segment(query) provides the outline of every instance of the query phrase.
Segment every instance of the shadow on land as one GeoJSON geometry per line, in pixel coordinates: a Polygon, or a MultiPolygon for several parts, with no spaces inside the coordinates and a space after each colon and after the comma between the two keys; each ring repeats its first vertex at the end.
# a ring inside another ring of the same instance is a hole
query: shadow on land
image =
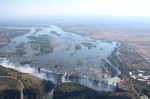
{"type": "Polygon", "coordinates": [[[118,95],[114,92],[112,92],[99,91],[92,89],[86,86],[75,83],[63,83],[56,87],[53,93],[53,99],[129,99],[129,97],[123,94],[118,95]]]}

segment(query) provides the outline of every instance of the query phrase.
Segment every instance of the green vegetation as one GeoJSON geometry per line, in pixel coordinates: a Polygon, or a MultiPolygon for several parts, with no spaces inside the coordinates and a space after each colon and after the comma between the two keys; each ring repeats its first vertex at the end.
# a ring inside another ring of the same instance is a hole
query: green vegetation
{"type": "Polygon", "coordinates": [[[117,49],[116,49],[111,53],[112,54],[107,57],[107,59],[114,65],[112,66],[117,66],[117,67],[121,66],[121,63],[116,55],[117,49]]]}
{"type": "Polygon", "coordinates": [[[47,54],[51,52],[53,52],[54,46],[50,44],[50,40],[48,35],[43,35],[38,37],[32,36],[27,37],[32,40],[34,41],[30,41],[31,45],[31,48],[34,50],[38,50],[39,49],[40,51],[41,56],[42,55],[47,54]],[[39,48],[40,47],[40,49],[39,48]]]}
{"type": "Polygon", "coordinates": [[[92,47],[97,47],[95,46],[91,43],[87,42],[82,42],[81,44],[88,48],[89,49],[94,48],[92,47]]]}
{"type": "Polygon", "coordinates": [[[80,50],[81,49],[81,45],[80,44],[76,44],[75,46],[75,50],[80,50]]]}
{"type": "Polygon", "coordinates": [[[44,29],[40,29],[40,27],[34,30],[36,31],[32,34],[36,34],[38,32],[42,31],[44,29]]]}
{"type": "Polygon", "coordinates": [[[6,89],[2,91],[1,89],[0,93],[0,99],[20,99],[20,91],[16,89],[6,89]]]}
{"type": "Polygon", "coordinates": [[[0,31],[0,47],[1,47],[8,44],[11,40],[9,39],[11,38],[15,38],[13,37],[24,35],[24,34],[29,32],[32,30],[30,29],[14,29],[2,28],[1,26],[0,31]]]}
{"type": "MultiPolygon", "coordinates": [[[[142,68],[143,71],[147,71],[150,69],[146,67],[144,69],[143,67],[145,66],[140,64],[140,63],[144,63],[145,60],[141,61],[138,65],[138,63],[137,62],[135,66],[135,62],[134,65],[133,62],[130,60],[134,58],[134,63],[136,60],[137,57],[137,60],[142,60],[142,57],[140,56],[135,52],[132,51],[134,50],[130,48],[132,47],[127,47],[127,45],[123,44],[120,46],[120,50],[119,53],[121,53],[120,56],[121,57],[125,60],[122,62],[121,63],[117,56],[116,51],[117,53],[117,49],[114,51],[112,53],[108,58],[113,65],[118,67],[123,74],[124,74],[132,81],[134,89],[135,89],[137,93],[139,93],[140,96],[144,94],[150,98],[150,85],[147,84],[147,82],[140,81],[131,77],[129,74],[130,71],[137,71],[137,70],[142,68]],[[129,62],[130,61],[132,62],[129,62]]],[[[121,76],[121,75],[119,77],[123,78],[121,76]]],[[[148,72],[145,73],[149,74],[148,72]]],[[[146,63],[145,64],[146,66],[146,63]]]]}
{"type": "Polygon", "coordinates": [[[20,90],[22,87],[20,83],[20,82],[17,81],[17,80],[13,78],[9,78],[5,77],[7,78],[0,76],[0,99],[20,99],[20,90]]]}
{"type": "Polygon", "coordinates": [[[144,82],[133,79],[132,80],[132,81],[134,85],[135,90],[141,95],[144,94],[149,97],[150,97],[150,86],[148,85],[144,82]]]}
{"type": "Polygon", "coordinates": [[[88,88],[85,86],[80,86],[79,84],[71,83],[65,83],[55,89],[56,90],[68,92],[78,91],[85,90],[88,88]]]}
{"type": "Polygon", "coordinates": [[[26,54],[25,50],[21,49],[17,49],[15,55],[16,55],[20,57],[26,54]]]}
{"type": "Polygon", "coordinates": [[[25,61],[20,63],[21,65],[28,64],[33,64],[37,62],[37,60],[28,60],[30,61],[25,61]]]}
{"type": "Polygon", "coordinates": [[[20,44],[15,47],[18,48],[25,49],[25,44],[26,43],[22,42],[20,44]]]}
{"type": "Polygon", "coordinates": [[[106,67],[108,71],[111,76],[111,77],[115,77],[117,74],[117,73],[116,69],[112,68],[114,67],[112,66],[103,59],[101,60],[101,64],[105,66],[106,67]]]}
{"type": "MultiPolygon", "coordinates": [[[[0,67],[0,76],[9,76],[18,78],[23,84],[24,86],[23,93],[24,95],[24,99],[42,99],[40,98],[44,97],[48,95],[48,91],[49,92],[54,88],[54,84],[50,81],[47,81],[36,77],[29,74],[21,73],[16,71],[16,70],[5,68],[1,66],[0,67]]],[[[15,80],[7,79],[3,78],[2,82],[0,78],[1,84],[0,82],[0,86],[3,85],[8,86],[8,85],[10,86],[9,90],[10,89],[14,86],[18,86],[15,88],[19,88],[20,86],[17,82],[15,85],[15,80]],[[5,81],[7,81],[7,83],[2,83],[5,81]],[[13,85],[9,85],[10,83],[13,85]]],[[[2,90],[2,92],[1,93],[5,91],[6,90],[2,90]]],[[[18,97],[17,99],[19,99],[18,97]]]]}
{"type": "Polygon", "coordinates": [[[106,68],[103,66],[101,66],[102,72],[102,74],[106,73],[106,68]]]}
{"type": "Polygon", "coordinates": [[[62,36],[55,31],[52,31],[50,33],[55,35],[58,36],[62,36]]]}
{"type": "Polygon", "coordinates": [[[26,33],[30,32],[32,30],[30,29],[10,29],[4,28],[0,28],[0,38],[15,38],[13,37],[24,35],[26,33]]]}
{"type": "Polygon", "coordinates": [[[6,87],[4,88],[8,87],[7,88],[20,89],[21,88],[21,84],[16,80],[11,78],[1,78],[0,76],[0,87],[6,87]]]}
{"type": "Polygon", "coordinates": [[[53,98],[56,99],[129,99],[129,97],[122,94],[121,95],[117,95],[113,93],[110,92],[96,91],[83,85],[72,83],[65,83],[60,85],[54,90],[54,94],[53,98]]]}

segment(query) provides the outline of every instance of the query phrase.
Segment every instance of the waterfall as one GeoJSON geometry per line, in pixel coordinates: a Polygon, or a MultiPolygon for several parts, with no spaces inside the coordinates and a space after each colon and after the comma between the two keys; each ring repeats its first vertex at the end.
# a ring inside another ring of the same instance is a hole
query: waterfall
{"type": "Polygon", "coordinates": [[[83,76],[85,77],[74,76],[70,74],[66,73],[63,74],[54,72],[55,71],[49,71],[43,68],[41,68],[37,67],[37,68],[30,66],[20,66],[17,64],[12,63],[5,59],[3,59],[0,61],[0,65],[3,66],[7,68],[11,68],[19,71],[24,73],[28,73],[37,77],[44,79],[53,81],[56,85],[58,85],[62,83],[69,82],[82,84],[89,87],[94,89],[97,90],[108,91],[115,92],[116,88],[115,82],[114,84],[110,81],[112,80],[104,81],[100,81],[88,78],[89,77],[83,76]]]}
{"type": "Polygon", "coordinates": [[[104,81],[99,81],[91,79],[87,77],[72,76],[72,75],[65,73],[64,74],[56,73],[52,71],[48,71],[44,69],[41,68],[40,73],[44,73],[45,74],[47,79],[52,81],[57,85],[61,84],[62,83],[69,82],[82,84],[96,90],[108,91],[115,92],[116,88],[117,87],[112,84],[108,82],[104,81]]]}

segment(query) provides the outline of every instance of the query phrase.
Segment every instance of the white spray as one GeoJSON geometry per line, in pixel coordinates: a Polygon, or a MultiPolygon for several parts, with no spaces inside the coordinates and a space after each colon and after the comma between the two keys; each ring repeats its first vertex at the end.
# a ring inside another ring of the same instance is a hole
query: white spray
{"type": "Polygon", "coordinates": [[[4,57],[2,60],[1,58],[0,65],[7,68],[11,68],[18,71],[25,73],[28,73],[34,76],[44,79],[46,79],[46,75],[43,73],[38,73],[37,69],[32,67],[29,65],[21,65],[16,63],[12,63],[6,59],[4,57]]]}
{"type": "MultiPolygon", "coordinates": [[[[15,63],[16,64],[12,63],[6,59],[0,59],[1,61],[0,60],[0,65],[4,66],[2,67],[11,68],[17,70],[24,73],[28,73],[34,76],[44,79],[53,81],[56,85],[58,85],[65,82],[72,82],[82,84],[90,87],[97,90],[109,91],[113,91],[111,92],[115,91],[116,88],[114,87],[117,85],[115,85],[110,82],[99,82],[95,80],[90,79],[86,77],[74,77],[66,73],[64,74],[60,74],[50,71],[46,70],[42,68],[39,70],[41,70],[40,74],[37,68],[32,67],[29,65],[23,65],[23,66],[19,64],[15,63]]],[[[109,81],[111,81],[110,79],[109,81]]]]}

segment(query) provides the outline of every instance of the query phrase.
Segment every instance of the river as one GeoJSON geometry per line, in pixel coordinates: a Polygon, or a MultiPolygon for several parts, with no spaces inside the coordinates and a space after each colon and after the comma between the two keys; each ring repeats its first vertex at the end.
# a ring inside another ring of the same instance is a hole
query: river
{"type": "MultiPolygon", "coordinates": [[[[107,73],[107,72],[103,74],[102,71],[101,59],[103,59],[109,62],[107,58],[115,48],[119,47],[119,43],[115,41],[100,40],[92,39],[87,36],[80,35],[73,33],[64,31],[60,28],[54,25],[50,25],[47,27],[41,25],[39,28],[35,27],[36,28],[31,28],[30,27],[31,31],[22,36],[20,36],[13,38],[9,44],[0,48],[0,52],[6,53],[4,57],[2,58],[5,58],[11,62],[16,63],[24,63],[30,61],[32,67],[38,67],[42,68],[42,72],[46,74],[45,75],[49,76],[50,80],[55,80],[55,83],[60,77],[61,79],[58,84],[66,81],[70,81],[77,82],[82,84],[86,83],[91,82],[95,84],[94,89],[97,88],[98,83],[95,82],[107,81],[105,80],[107,79],[111,79],[107,73]],[[35,33],[36,29],[41,29],[40,31],[36,32],[35,33]],[[50,70],[49,74],[46,72],[50,70]],[[76,76],[76,79],[72,78],[76,76]],[[20,51],[19,53],[18,55],[18,51],[20,51]]],[[[84,84],[92,87],[91,83],[89,84],[84,84]]],[[[10,28],[20,28],[18,27],[7,27],[10,28]]],[[[113,82],[107,82],[111,84],[112,84],[115,80],[113,80],[113,82]]],[[[104,83],[105,87],[102,89],[106,89],[106,85],[104,83]]],[[[114,91],[112,90],[114,89],[110,90],[108,87],[108,91],[114,91]]],[[[103,86],[101,82],[99,86],[103,86]]]]}

